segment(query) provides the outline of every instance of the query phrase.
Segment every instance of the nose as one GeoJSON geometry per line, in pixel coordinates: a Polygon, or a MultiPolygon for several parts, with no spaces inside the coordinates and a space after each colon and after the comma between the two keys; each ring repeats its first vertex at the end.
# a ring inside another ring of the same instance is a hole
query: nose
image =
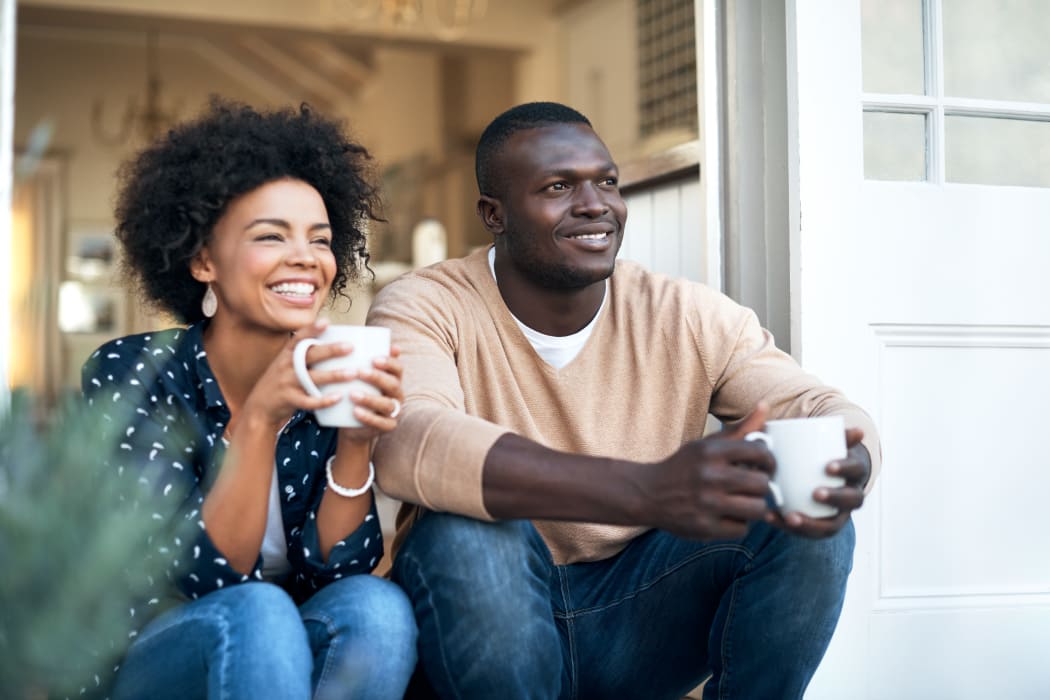
{"type": "Polygon", "coordinates": [[[592,218],[601,216],[609,211],[609,204],[605,195],[595,183],[587,181],[580,184],[575,191],[574,211],[577,215],[592,218]]]}
{"type": "Polygon", "coordinates": [[[289,244],[289,248],[286,260],[289,264],[294,266],[311,268],[319,265],[316,250],[310,243],[308,237],[301,237],[297,236],[290,239],[289,244]]]}

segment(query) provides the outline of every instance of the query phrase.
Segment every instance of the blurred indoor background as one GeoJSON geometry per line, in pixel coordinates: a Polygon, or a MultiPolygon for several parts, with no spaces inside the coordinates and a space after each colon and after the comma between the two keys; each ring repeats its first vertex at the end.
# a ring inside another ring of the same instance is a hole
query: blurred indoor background
{"type": "MultiPolygon", "coordinates": [[[[351,133],[375,155],[381,175],[388,223],[374,227],[372,245],[376,282],[353,291],[354,305],[337,304],[331,313],[349,322],[360,322],[375,288],[406,269],[463,253],[489,239],[474,215],[473,149],[482,129],[497,113],[522,100],[565,101],[589,116],[617,159],[627,167],[696,143],[697,131],[694,0],[265,0],[161,2],[152,0],[23,0],[17,3],[11,309],[8,377],[11,388],[27,388],[50,400],[78,384],[79,367],[90,352],[108,338],[172,323],[144,309],[122,289],[112,234],[117,165],[176,121],[196,115],[212,93],[260,107],[306,104],[346,120],[351,133]]],[[[694,158],[685,165],[691,180],[697,179],[694,158]]]]}

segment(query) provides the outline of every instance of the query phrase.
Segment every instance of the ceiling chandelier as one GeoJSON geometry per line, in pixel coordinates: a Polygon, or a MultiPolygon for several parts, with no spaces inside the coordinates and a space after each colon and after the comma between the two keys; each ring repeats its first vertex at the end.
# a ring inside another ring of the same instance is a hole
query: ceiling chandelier
{"type": "Polygon", "coordinates": [[[442,40],[451,41],[461,37],[470,25],[484,17],[488,8],[488,0],[326,0],[328,17],[344,25],[378,24],[386,29],[420,29],[430,32],[442,40]]]}
{"type": "Polygon", "coordinates": [[[179,108],[165,109],[161,95],[162,85],[157,64],[157,50],[158,38],[155,31],[149,30],[146,36],[146,53],[145,57],[146,79],[144,103],[140,108],[138,99],[133,96],[128,101],[116,129],[104,127],[103,113],[105,108],[102,98],[94,101],[91,116],[91,127],[94,137],[101,143],[108,146],[116,146],[136,140],[151,141],[169,128],[174,122],[179,108]]]}

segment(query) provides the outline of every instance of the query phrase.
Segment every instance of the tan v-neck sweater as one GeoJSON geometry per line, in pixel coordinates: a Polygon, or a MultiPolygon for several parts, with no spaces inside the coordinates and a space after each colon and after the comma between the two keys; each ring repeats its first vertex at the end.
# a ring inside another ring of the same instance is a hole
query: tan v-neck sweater
{"type": "MultiPolygon", "coordinates": [[[[511,431],[557,450],[651,462],[666,458],[685,442],[702,436],[709,412],[726,422],[744,417],[763,398],[771,405],[772,418],[842,413],[848,426],[863,427],[875,470],[880,454],[875,428],[869,417],[840,393],[803,372],[791,357],[777,349],[770,334],[760,327],[754,313],[701,284],[651,273],[631,262],[619,261],[610,282],[608,299],[586,344],[573,361],[558,371],[538,357],[503,302],[489,268],[486,250],[407,274],[383,288],[371,307],[367,323],[391,327],[394,342],[403,348],[405,403],[397,430],[379,439],[374,457],[379,487],[396,498],[431,509],[490,519],[482,496],[482,469],[489,448],[503,434],[511,431]]],[[[595,560],[614,555],[645,528],[567,522],[535,521],[557,564],[595,560]]],[[[398,542],[402,540],[419,510],[411,505],[399,515],[398,542]]]]}

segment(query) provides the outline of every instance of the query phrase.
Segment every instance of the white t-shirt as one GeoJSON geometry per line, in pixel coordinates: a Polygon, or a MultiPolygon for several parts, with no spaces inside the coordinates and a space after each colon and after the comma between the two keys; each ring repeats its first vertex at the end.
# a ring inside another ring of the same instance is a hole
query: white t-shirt
{"type": "Polygon", "coordinates": [[[268,510],[265,533],[261,548],[261,554],[263,559],[262,572],[264,579],[271,580],[287,574],[292,568],[287,556],[287,544],[284,528],[276,463],[275,461],[268,503],[268,510]]]}
{"type": "MultiPolygon", "coordinates": [[[[287,544],[284,529],[280,498],[279,482],[276,461],[271,479],[266,526],[260,552],[263,558],[262,573],[264,579],[269,580],[280,578],[291,570],[291,565],[287,556],[287,544]]],[[[223,443],[228,447],[230,442],[223,436],[223,443]]]]}
{"type": "MultiPolygon", "coordinates": [[[[529,342],[539,356],[550,365],[558,369],[563,368],[575,358],[589,338],[608,297],[608,281],[606,280],[606,292],[603,296],[602,304],[592,320],[582,330],[567,336],[552,336],[541,333],[524,324],[516,317],[511,314],[529,342]]],[[[490,270],[498,285],[494,266],[495,252],[493,246],[488,250],[488,259],[490,270]]]]}

